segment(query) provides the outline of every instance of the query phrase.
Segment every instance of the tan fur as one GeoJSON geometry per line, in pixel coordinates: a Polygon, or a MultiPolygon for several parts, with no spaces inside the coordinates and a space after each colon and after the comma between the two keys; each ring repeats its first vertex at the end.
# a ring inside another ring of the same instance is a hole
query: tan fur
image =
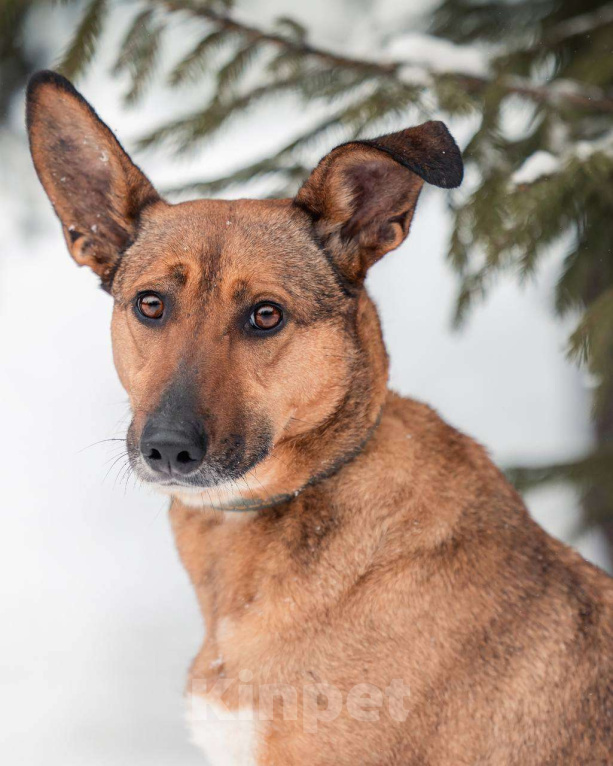
{"type": "Polygon", "coordinates": [[[563,545],[549,538],[528,516],[520,500],[478,445],[444,424],[431,409],[389,393],[381,425],[362,454],[331,479],[303,493],[286,510],[261,514],[240,525],[172,503],[171,515],[180,554],[196,589],[207,627],[207,638],[192,668],[189,684],[198,690],[221,674],[238,680],[239,669],[250,669],[260,684],[327,682],[346,692],[363,681],[383,689],[396,678],[410,686],[407,722],[397,723],[382,713],[379,722],[353,721],[348,716],[320,726],[316,735],[305,735],[299,722],[281,722],[268,730],[262,764],[515,764],[610,764],[613,715],[611,694],[613,629],[613,589],[608,578],[563,545]]]}
{"type": "Polygon", "coordinates": [[[171,517],[179,553],[194,586],[206,625],[206,638],[190,672],[187,691],[230,710],[255,714],[253,757],[259,766],[346,764],[457,766],[461,764],[607,764],[613,743],[613,583],[605,574],[547,535],[530,518],[520,499],[479,445],[445,424],[430,408],[387,391],[387,358],[375,309],[362,284],[367,268],[406,237],[423,181],[449,187],[461,181],[461,156],[443,125],[431,123],[374,140],[339,146],[323,160],[293,201],[200,201],[171,205],[160,199],[108,130],[66,81],[47,73],[30,86],[28,119],[34,163],[65,229],[79,232],[68,240],[74,258],[96,269],[115,301],[112,328],[115,363],[135,414],[127,437],[133,463],[145,481],[156,481],[143,464],[138,445],[146,422],[158,409],[189,400],[189,417],[206,423],[208,472],[199,483],[170,485],[171,517]],[[287,325],[276,335],[257,339],[246,334],[242,317],[260,300],[274,301],[287,310],[287,325]],[[145,289],[164,294],[169,318],[154,329],[136,317],[135,296],[145,289]],[[261,708],[271,689],[285,690],[296,705],[296,716],[278,698],[264,717],[261,708]],[[68,162],[79,189],[56,178],[68,162]],[[91,143],[109,160],[92,167],[91,143]],[[92,210],[103,225],[91,231],[92,210]],[[336,715],[329,713],[334,699],[342,700],[336,715]]]}

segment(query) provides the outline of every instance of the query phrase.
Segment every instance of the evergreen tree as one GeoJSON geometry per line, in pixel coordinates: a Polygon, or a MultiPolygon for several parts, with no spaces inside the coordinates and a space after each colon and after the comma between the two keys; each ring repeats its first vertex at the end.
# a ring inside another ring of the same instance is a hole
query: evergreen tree
{"type": "Polygon", "coordinates": [[[32,26],[36,24],[36,12],[46,6],[73,6],[73,11],[79,8],[81,0],[0,0],[0,129],[5,128],[9,115],[9,109],[15,96],[23,91],[30,75],[37,69],[44,65],[45,53],[32,44],[32,26]]]}
{"type": "MultiPolygon", "coordinates": [[[[275,194],[292,193],[309,171],[312,144],[325,145],[329,133],[349,139],[439,116],[448,119],[468,118],[477,126],[465,152],[468,183],[450,198],[454,223],[448,259],[460,278],[455,321],[460,324],[475,301],[485,297],[501,273],[522,280],[532,276],[541,258],[554,243],[564,243],[566,255],[557,286],[555,310],[561,317],[571,312],[580,318],[569,342],[569,354],[590,370],[594,380],[594,415],[596,442],[593,452],[580,461],[538,468],[516,467],[509,472],[521,488],[563,479],[578,487],[584,500],[585,525],[600,525],[613,546],[613,225],[613,4],[591,0],[444,0],[433,8],[423,25],[433,38],[478,49],[483,55],[483,72],[429,66],[417,61],[354,57],[319,46],[298,21],[287,16],[264,28],[245,23],[233,0],[141,0],[116,56],[115,72],[130,75],[126,101],[135,104],[149,86],[162,79],[176,89],[214,81],[213,96],[191,115],[176,117],[142,137],[141,146],[165,145],[179,152],[193,149],[231,120],[259,104],[290,93],[324,108],[325,117],[274,153],[227,176],[194,183],[182,191],[216,194],[231,185],[265,177],[273,180],[275,194]],[[170,22],[200,29],[199,40],[183,50],[169,72],[159,67],[160,46],[170,22]],[[508,129],[509,115],[530,114],[519,134],[508,129]]],[[[77,30],[60,66],[66,75],[77,78],[93,57],[110,8],[121,0],[86,0],[77,30]]],[[[385,52],[388,42],[373,38],[370,50],[385,52]]],[[[410,32],[400,18],[396,35],[410,32]]]]}
{"type": "Polygon", "coordinates": [[[34,4],[34,0],[0,0],[0,124],[4,123],[7,118],[10,104],[16,92],[23,88],[29,74],[32,70],[34,62],[30,58],[24,44],[24,30],[30,12],[34,4]]]}

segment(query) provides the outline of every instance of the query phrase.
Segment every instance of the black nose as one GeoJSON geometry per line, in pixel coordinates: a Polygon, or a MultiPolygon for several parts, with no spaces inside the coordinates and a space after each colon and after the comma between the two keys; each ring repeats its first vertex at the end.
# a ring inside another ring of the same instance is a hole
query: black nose
{"type": "Polygon", "coordinates": [[[190,428],[174,427],[152,420],[147,423],[141,437],[140,448],[142,454],[149,467],[158,473],[168,475],[186,475],[196,470],[201,464],[204,458],[206,450],[206,439],[197,428],[190,428]]]}

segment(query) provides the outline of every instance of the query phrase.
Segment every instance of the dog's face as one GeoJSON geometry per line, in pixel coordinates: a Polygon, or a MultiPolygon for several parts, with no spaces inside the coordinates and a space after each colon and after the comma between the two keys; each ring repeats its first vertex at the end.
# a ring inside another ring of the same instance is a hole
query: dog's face
{"type": "Polygon", "coordinates": [[[353,302],[308,233],[304,214],[285,203],[201,201],[172,206],[157,202],[142,213],[137,239],[125,254],[113,280],[113,344],[117,370],[130,397],[134,416],[128,436],[137,469],[144,479],[161,484],[209,487],[239,480],[274,453],[274,448],[329,418],[340,403],[350,383],[355,347],[349,330],[353,302]]]}
{"type": "Polygon", "coordinates": [[[462,164],[458,149],[442,123],[431,123],[368,142],[355,142],[337,148],[321,161],[294,200],[197,201],[171,205],[163,201],[106,127],[66,80],[50,72],[34,77],[28,91],[28,124],[35,167],[60,219],[69,249],[77,263],[91,267],[114,298],[112,329],[115,365],[130,399],[133,417],[128,434],[129,454],[139,477],[172,493],[201,498],[207,504],[235,502],[237,497],[266,499],[294,492],[315,476],[331,470],[360,447],[376,419],[385,386],[386,365],[374,310],[362,287],[367,268],[406,237],[423,181],[450,188],[461,182],[462,164]]]}

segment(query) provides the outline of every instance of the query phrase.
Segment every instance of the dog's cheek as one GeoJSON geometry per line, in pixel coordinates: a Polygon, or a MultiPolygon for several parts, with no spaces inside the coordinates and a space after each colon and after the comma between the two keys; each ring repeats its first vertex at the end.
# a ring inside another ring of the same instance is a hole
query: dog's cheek
{"type": "Polygon", "coordinates": [[[328,419],[339,407],[347,392],[350,382],[350,361],[351,355],[343,344],[333,342],[334,338],[325,335],[314,343],[310,354],[303,355],[300,376],[302,383],[294,400],[294,412],[295,424],[304,424],[310,421],[321,423],[328,419]]]}
{"type": "Polygon", "coordinates": [[[113,310],[111,325],[112,350],[114,363],[120,382],[122,386],[130,398],[132,397],[132,389],[131,380],[134,367],[134,355],[133,342],[130,337],[125,310],[115,306],[113,310]]]}
{"type": "Polygon", "coordinates": [[[306,327],[298,333],[270,376],[266,392],[267,413],[275,435],[275,441],[282,436],[296,435],[325,421],[338,407],[346,393],[350,380],[350,368],[352,353],[348,341],[336,326],[323,324],[306,327]]]}

